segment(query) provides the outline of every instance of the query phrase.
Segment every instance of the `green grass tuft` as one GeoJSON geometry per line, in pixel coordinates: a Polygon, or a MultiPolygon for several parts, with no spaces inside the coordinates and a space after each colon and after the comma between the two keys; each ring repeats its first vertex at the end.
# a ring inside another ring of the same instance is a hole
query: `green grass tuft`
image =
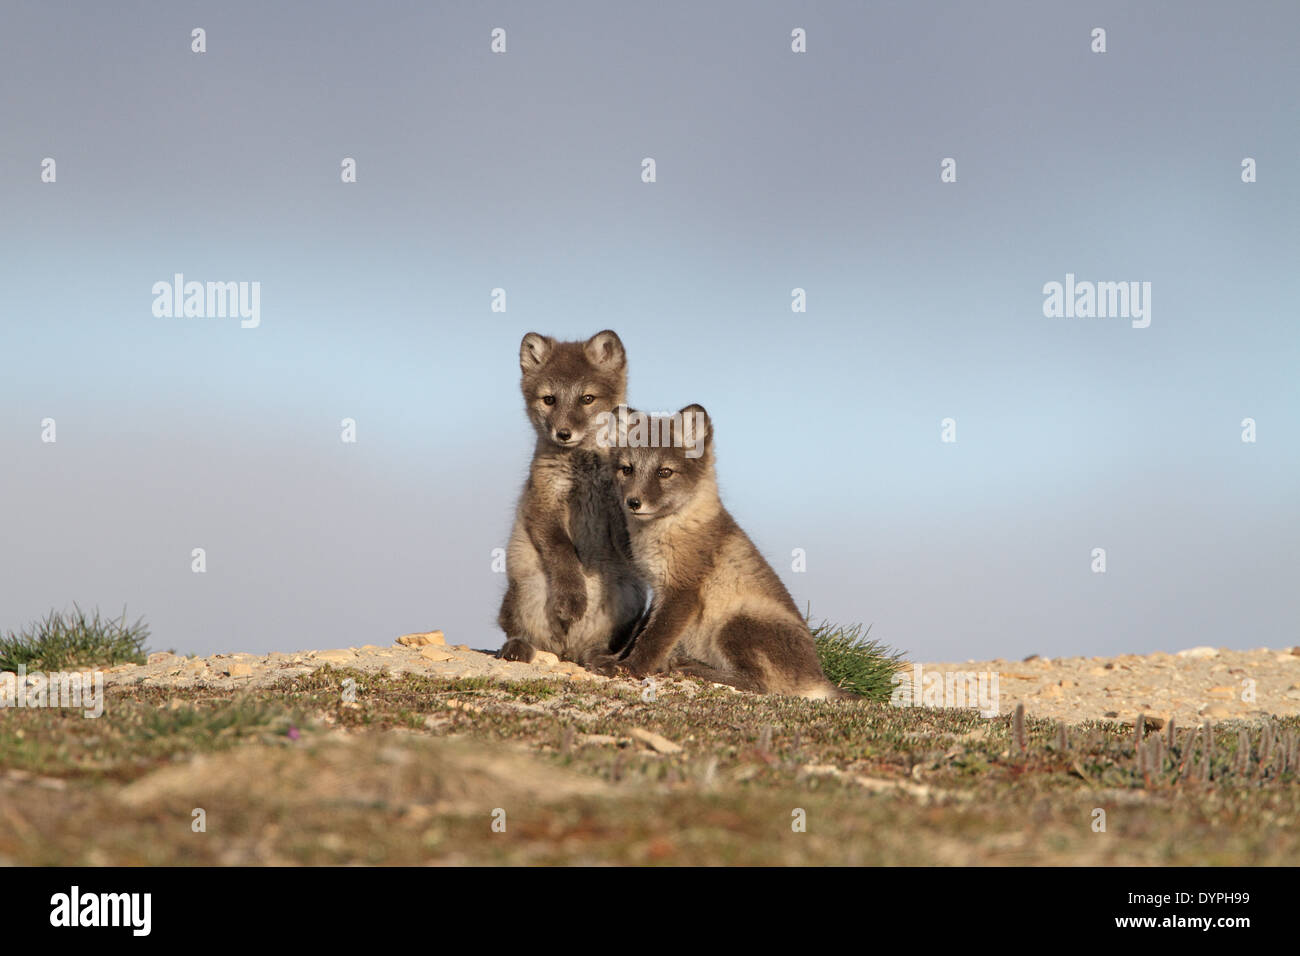
{"type": "Polygon", "coordinates": [[[125,608],[120,620],[101,618],[98,609],[89,615],[74,603],[72,612],[51,612],[44,620],[35,622],[22,630],[0,637],[0,671],[15,671],[20,664],[30,671],[54,671],[129,663],[145,663],[149,631],[142,618],[133,624],[127,624],[125,608]]]}
{"type": "Polygon", "coordinates": [[[904,666],[903,653],[868,637],[870,627],[865,628],[860,624],[842,626],[823,621],[815,626],[809,621],[810,626],[824,673],[828,679],[838,687],[856,693],[869,700],[887,702],[894,688],[891,677],[904,666]]]}

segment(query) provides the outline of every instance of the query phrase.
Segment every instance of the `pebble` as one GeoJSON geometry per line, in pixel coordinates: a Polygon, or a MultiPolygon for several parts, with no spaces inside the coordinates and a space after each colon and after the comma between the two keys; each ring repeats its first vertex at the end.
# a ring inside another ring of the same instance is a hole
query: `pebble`
{"type": "Polygon", "coordinates": [[[628,732],[632,738],[643,743],[651,749],[658,753],[668,755],[680,753],[683,749],[680,745],[654,732],[639,728],[633,728],[628,732]]]}

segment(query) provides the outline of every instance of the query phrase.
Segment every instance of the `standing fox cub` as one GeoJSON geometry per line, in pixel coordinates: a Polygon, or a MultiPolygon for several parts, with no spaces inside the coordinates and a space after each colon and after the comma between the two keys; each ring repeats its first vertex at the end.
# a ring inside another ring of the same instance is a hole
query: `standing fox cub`
{"type": "Polygon", "coordinates": [[[720,502],[716,479],[711,421],[702,406],[692,405],[673,416],[651,416],[636,411],[620,415],[617,447],[612,462],[628,522],[633,559],[654,593],[648,620],[621,661],[613,654],[593,665],[608,674],[622,667],[638,677],[668,669],[754,691],[821,699],[856,696],[835,688],[824,676],[810,631],[782,581],[720,502]]]}
{"type": "Polygon", "coordinates": [[[524,336],[520,347],[521,385],[529,419],[538,436],[507,552],[508,587],[497,619],[507,638],[498,655],[507,660],[530,661],[539,649],[582,664],[620,648],[629,640],[646,603],[646,593],[631,563],[626,525],[609,465],[609,450],[598,445],[597,417],[626,402],[626,350],[615,332],[606,330],[583,342],[559,342],[532,332],[524,336]]]}

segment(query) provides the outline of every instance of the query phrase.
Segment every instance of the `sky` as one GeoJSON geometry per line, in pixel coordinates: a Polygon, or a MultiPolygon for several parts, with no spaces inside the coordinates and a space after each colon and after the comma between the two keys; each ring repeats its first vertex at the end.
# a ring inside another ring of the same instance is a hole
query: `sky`
{"type": "Polygon", "coordinates": [[[533,444],[518,388],[518,342],[528,330],[571,339],[614,328],[627,346],[631,403],[665,411],[701,402],[712,416],[723,500],[813,618],[870,625],[871,635],[921,661],[1300,645],[1300,339],[1295,286],[1300,245],[1300,7],[1292,3],[872,3],[834,2],[296,3],[10,3],[0,35],[0,463],[0,631],[73,604],[148,621],[154,647],[202,654],[384,644],[401,633],[441,628],[451,642],[493,649],[504,579],[492,557],[505,544],[533,444]],[[1044,287],[1075,281],[1150,283],[1148,327],[1121,317],[1046,317],[1044,287]],[[155,283],[258,282],[259,319],[155,315],[155,283]]]}

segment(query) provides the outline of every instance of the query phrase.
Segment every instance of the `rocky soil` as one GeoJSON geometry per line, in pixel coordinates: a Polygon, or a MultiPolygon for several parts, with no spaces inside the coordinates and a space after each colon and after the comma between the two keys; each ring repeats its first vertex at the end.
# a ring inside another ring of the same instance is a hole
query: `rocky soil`
{"type": "MultiPolygon", "coordinates": [[[[999,711],[1006,714],[1023,702],[1028,714],[1073,724],[1088,720],[1115,719],[1129,722],[1144,713],[1156,725],[1172,717],[1184,727],[1203,720],[1246,719],[1300,714],[1300,649],[1237,651],[1198,646],[1173,654],[1160,652],[1143,656],[1048,658],[1035,656],[1020,662],[997,660],[921,664],[923,672],[987,671],[999,674],[999,711]]],[[[107,686],[139,684],[148,687],[233,689],[265,687],[286,677],[305,675],[325,666],[346,667],[398,677],[409,673],[441,677],[481,677],[511,681],[534,679],[605,682],[609,680],[545,652],[529,664],[496,660],[490,652],[447,643],[441,631],[400,636],[392,646],[366,645],[358,647],[257,655],[237,653],[190,659],[167,653],[152,654],[145,665],[123,665],[106,672],[107,686]]]]}
{"type": "Polygon", "coordinates": [[[541,678],[582,681],[605,681],[576,664],[561,661],[553,654],[542,652],[529,664],[495,659],[491,651],[475,650],[464,644],[448,645],[441,630],[400,636],[390,647],[368,644],[358,647],[292,652],[273,652],[264,656],[245,653],[217,654],[207,658],[183,657],[166,652],[150,654],[146,665],[124,664],[104,672],[106,686],[141,684],[147,687],[172,687],[182,689],[201,687],[221,689],[266,687],[282,679],[309,674],[322,667],[353,668],[366,672],[380,672],[392,677],[414,674],[452,678],[484,677],[505,680],[521,680],[541,678]]]}
{"type": "Polygon", "coordinates": [[[95,721],[74,707],[17,707],[0,712],[0,865],[562,864],[943,865],[1286,865],[1300,858],[1300,653],[1193,648],[1179,654],[921,665],[924,672],[997,672],[1000,719],[984,720],[974,710],[891,707],[847,701],[810,702],[660,678],[653,694],[631,681],[598,677],[546,655],[525,666],[431,633],[404,635],[394,644],[264,655],[222,654],[202,659],[163,653],[108,671],[109,701],[95,721]],[[1030,712],[1024,722],[1007,718],[1019,702],[1030,712]],[[1150,717],[1141,734],[1121,723],[1150,717]],[[1106,828],[1095,829],[1097,809],[1106,810],[1106,828]],[[1152,727],[1172,716],[1178,726],[1152,727]]]}
{"type": "Polygon", "coordinates": [[[1206,720],[1252,719],[1300,714],[1300,647],[1284,650],[1259,649],[1240,651],[1205,646],[1186,649],[1175,653],[1158,652],[1147,655],[1122,655],[1111,658],[1091,657],[1049,658],[1034,656],[1019,662],[1000,660],[925,664],[924,671],[987,671],[999,674],[1000,711],[1006,714],[1022,702],[1030,715],[1074,724],[1086,720],[1110,719],[1131,722],[1140,714],[1147,715],[1149,725],[1159,726],[1172,717],[1184,727],[1206,720]]]}

